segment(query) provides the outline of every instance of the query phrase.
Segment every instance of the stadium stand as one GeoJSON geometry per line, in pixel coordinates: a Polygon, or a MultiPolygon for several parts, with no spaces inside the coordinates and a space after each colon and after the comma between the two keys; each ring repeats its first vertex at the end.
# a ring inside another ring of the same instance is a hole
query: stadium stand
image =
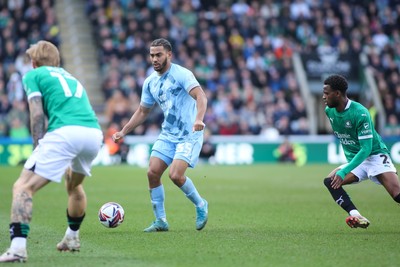
{"type": "Polygon", "coordinates": [[[1,34],[0,43],[1,47],[0,51],[0,137],[25,138],[30,137],[29,128],[29,117],[27,104],[25,95],[22,85],[22,77],[31,67],[29,59],[25,56],[25,52],[29,45],[41,39],[49,40],[58,46],[60,42],[58,26],[53,7],[55,1],[45,0],[39,1],[31,0],[27,1],[19,0],[10,0],[8,1],[0,1],[0,24],[1,34]]]}
{"type": "Polygon", "coordinates": [[[101,122],[102,120],[102,114],[104,107],[104,99],[99,90],[101,86],[101,78],[99,78],[99,71],[100,67],[98,63],[97,47],[91,33],[92,26],[84,13],[86,2],[79,0],[57,0],[54,8],[58,19],[60,31],[60,37],[63,40],[60,45],[60,49],[63,57],[63,67],[69,71],[73,75],[83,84],[90,98],[92,106],[98,114],[101,122]]]}
{"type": "MultiPolygon", "coordinates": [[[[293,53],[306,53],[317,50],[336,50],[342,55],[366,53],[385,106],[390,129],[381,134],[391,134],[400,117],[399,61],[400,47],[398,26],[400,5],[393,1],[319,1],[315,0],[273,1],[140,1],[94,0],[88,2],[87,14],[91,19],[101,52],[100,57],[104,78],[103,91],[108,102],[112,102],[116,93],[121,98],[119,90],[130,103],[124,110],[108,111],[109,123],[120,123],[122,114],[130,114],[139,104],[141,83],[151,67],[146,60],[146,46],[153,38],[164,37],[173,41],[175,61],[193,70],[206,91],[210,101],[205,123],[214,135],[252,134],[256,135],[276,129],[281,135],[296,134],[307,134],[309,130],[306,110],[307,100],[301,95],[291,60],[293,53]]],[[[160,114],[155,114],[152,120],[160,120],[160,114]]],[[[147,134],[142,129],[139,134],[147,134]]]]}
{"type": "MultiPolygon", "coordinates": [[[[100,61],[103,66],[102,76],[104,77],[103,92],[108,101],[113,102],[114,94],[121,95],[120,91],[130,103],[123,111],[108,111],[109,123],[120,123],[122,114],[131,114],[139,104],[141,84],[151,68],[147,60],[147,46],[152,39],[163,36],[173,42],[175,61],[193,70],[209,97],[209,109],[205,121],[212,133],[224,135],[246,134],[257,135],[262,133],[263,129],[274,127],[282,134],[307,134],[307,119],[303,100],[300,96],[290,57],[295,47],[290,40],[283,35],[282,29],[275,28],[278,22],[273,25],[267,25],[268,21],[257,12],[259,6],[250,6],[245,2],[233,3],[232,8],[225,8],[209,1],[207,6],[195,1],[146,2],[136,1],[88,1],[87,15],[91,18],[95,35],[101,48],[100,61]],[[274,35],[268,36],[270,27],[274,35]]],[[[148,121],[148,126],[161,119],[161,114],[155,112],[153,118],[148,121]]]]}
{"type": "MultiPolygon", "coordinates": [[[[293,53],[334,50],[341,55],[367,54],[367,66],[371,69],[384,105],[387,119],[383,135],[399,134],[400,108],[400,5],[397,0],[374,1],[339,0],[335,1],[304,0],[262,1],[206,1],[196,0],[190,1],[172,0],[156,1],[134,0],[87,0],[85,12],[92,26],[93,38],[98,47],[98,62],[100,67],[101,91],[106,100],[103,108],[106,127],[124,124],[140,103],[141,86],[145,78],[152,69],[147,59],[147,46],[151,40],[162,36],[173,43],[175,61],[193,70],[208,95],[209,105],[205,121],[212,135],[231,135],[235,134],[268,135],[309,134],[309,122],[306,110],[307,100],[301,93],[292,60],[293,53]]],[[[30,67],[23,53],[29,44],[39,39],[47,39],[59,46],[61,42],[58,23],[54,10],[55,1],[12,0],[0,2],[1,55],[0,70],[0,136],[9,136],[12,131],[24,136],[28,123],[26,119],[27,109],[20,78],[30,67]],[[20,122],[12,122],[16,116],[20,122]]],[[[155,134],[155,127],[162,118],[161,110],[155,110],[145,126],[137,129],[133,134],[138,135],[155,134]]]]}

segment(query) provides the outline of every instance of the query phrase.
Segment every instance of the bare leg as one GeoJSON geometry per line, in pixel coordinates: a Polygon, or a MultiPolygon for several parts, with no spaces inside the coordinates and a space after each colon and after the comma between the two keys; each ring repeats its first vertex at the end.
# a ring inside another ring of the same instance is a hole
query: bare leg
{"type": "Polygon", "coordinates": [[[13,196],[11,208],[11,217],[10,230],[11,244],[8,250],[0,256],[0,262],[25,262],[27,259],[26,245],[29,232],[29,224],[32,218],[32,213],[33,203],[32,199],[34,194],[42,187],[49,183],[49,181],[29,170],[23,169],[20,176],[14,184],[13,189],[13,196]]]}
{"type": "Polygon", "coordinates": [[[188,163],[182,160],[174,160],[171,165],[170,169],[169,174],[170,179],[174,182],[174,184],[178,186],[178,187],[182,187],[186,181],[186,178],[185,173],[188,167],[188,163]]]}
{"type": "Polygon", "coordinates": [[[166,163],[162,160],[158,158],[154,157],[151,157],[147,174],[148,177],[149,187],[151,189],[155,188],[161,185],[161,177],[164,172],[168,167],[166,163]]]}
{"type": "Polygon", "coordinates": [[[31,222],[32,216],[32,205],[33,207],[32,199],[33,195],[42,187],[49,183],[49,181],[42,177],[28,170],[24,169],[20,176],[14,184],[13,189],[13,195],[11,211],[11,222],[17,222],[27,224],[31,222]]]}
{"type": "Polygon", "coordinates": [[[82,183],[86,175],[83,174],[72,172],[70,168],[67,168],[65,175],[65,183],[68,195],[68,199],[67,216],[68,226],[64,238],[56,246],[59,251],[79,251],[80,249],[79,229],[82,222],[84,218],[87,205],[87,200],[85,192],[82,183]]]}
{"type": "Polygon", "coordinates": [[[393,199],[397,202],[399,202],[400,188],[398,177],[396,174],[397,173],[389,172],[385,172],[387,173],[383,173],[377,176],[377,178],[381,184],[382,184],[393,199]]]}
{"type": "Polygon", "coordinates": [[[68,169],[65,175],[65,182],[68,195],[68,214],[72,217],[82,217],[85,213],[87,205],[87,200],[85,191],[84,191],[82,183],[86,175],[78,173],[75,173],[68,169]]]}

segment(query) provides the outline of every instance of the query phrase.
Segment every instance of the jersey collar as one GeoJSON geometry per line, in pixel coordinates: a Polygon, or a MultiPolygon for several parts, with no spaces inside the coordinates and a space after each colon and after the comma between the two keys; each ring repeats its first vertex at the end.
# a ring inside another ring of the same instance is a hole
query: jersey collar
{"type": "Polygon", "coordinates": [[[352,101],[349,99],[348,100],[346,106],[344,110],[347,110],[350,106],[352,101]]]}

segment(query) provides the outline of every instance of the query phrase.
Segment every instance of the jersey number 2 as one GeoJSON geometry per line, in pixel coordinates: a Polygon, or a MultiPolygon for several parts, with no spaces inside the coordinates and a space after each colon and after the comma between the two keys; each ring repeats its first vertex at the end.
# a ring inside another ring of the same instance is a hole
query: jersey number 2
{"type": "Polygon", "coordinates": [[[66,80],[67,79],[75,80],[77,84],[76,87],[76,91],[74,95],[74,97],[81,98],[83,91],[83,87],[81,83],[77,80],[71,76],[72,77],[66,77],[59,73],[55,72],[50,72],[51,76],[56,77],[59,81],[64,91],[65,96],[68,97],[72,97],[72,92],[66,80]]]}
{"type": "Polygon", "coordinates": [[[388,159],[388,156],[383,154],[378,155],[382,158],[383,158],[383,164],[387,164],[390,163],[388,159]]]}

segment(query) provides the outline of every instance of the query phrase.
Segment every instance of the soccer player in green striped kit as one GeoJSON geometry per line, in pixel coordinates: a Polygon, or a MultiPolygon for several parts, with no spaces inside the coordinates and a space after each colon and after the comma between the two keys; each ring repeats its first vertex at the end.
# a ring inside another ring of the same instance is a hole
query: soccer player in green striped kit
{"type": "Polygon", "coordinates": [[[388,149],[375,129],[368,111],[364,106],[357,102],[350,100],[347,96],[348,82],[342,75],[332,75],[325,79],[323,89],[323,100],[327,106],[325,111],[333,130],[334,135],[339,139],[344,151],[348,163],[341,166],[332,171],[324,181],[325,185],[328,189],[336,203],[350,215],[346,219],[346,223],[353,228],[367,228],[370,224],[368,219],[362,216],[342,186],[357,183],[368,179],[384,187],[393,199],[400,204],[400,186],[396,170],[392,162],[388,149]]]}
{"type": "Polygon", "coordinates": [[[33,195],[40,189],[51,182],[61,182],[62,177],[65,173],[65,182],[68,195],[67,214],[68,227],[63,239],[55,247],[61,251],[76,251],[80,250],[79,228],[84,218],[87,203],[86,196],[82,183],[85,177],[90,175],[91,165],[101,147],[103,140],[103,135],[85,90],[81,83],[64,69],[59,67],[60,63],[59,51],[54,45],[46,41],[40,41],[25,51],[31,60],[33,69],[22,78],[29,105],[34,151],[25,164],[20,176],[14,184],[12,201],[10,230],[11,244],[8,250],[0,256],[0,262],[25,262],[27,258],[26,243],[30,228],[29,224],[32,218],[32,205],[33,195]]]}

